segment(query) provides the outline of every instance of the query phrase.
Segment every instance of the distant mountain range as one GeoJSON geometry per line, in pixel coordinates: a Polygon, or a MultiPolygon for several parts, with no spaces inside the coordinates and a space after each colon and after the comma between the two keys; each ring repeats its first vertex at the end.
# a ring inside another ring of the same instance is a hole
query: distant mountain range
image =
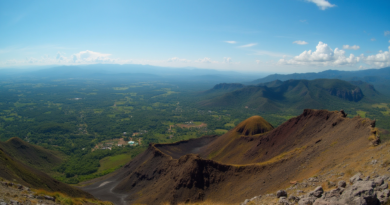
{"type": "Polygon", "coordinates": [[[348,81],[362,81],[374,85],[377,90],[383,94],[390,95],[390,67],[378,69],[371,69],[355,71],[347,71],[329,70],[321,72],[315,73],[300,73],[288,74],[284,75],[282,74],[275,74],[246,83],[252,85],[258,85],[256,84],[271,82],[277,80],[284,81],[292,79],[298,80],[303,79],[307,80],[322,79],[338,79],[348,81]]]}
{"type": "Polygon", "coordinates": [[[276,80],[271,82],[245,86],[241,84],[220,84],[211,89],[203,93],[208,99],[201,101],[200,105],[204,107],[221,108],[226,107],[237,108],[241,109],[246,108],[254,109],[265,112],[275,112],[287,109],[292,109],[299,110],[308,108],[319,109],[330,108],[341,105],[346,105],[352,102],[358,102],[364,100],[372,100],[372,98],[380,95],[371,84],[360,81],[355,81],[352,83],[336,79],[317,79],[315,80],[288,80],[284,81],[276,80]]]}
{"type": "Polygon", "coordinates": [[[176,68],[162,67],[147,65],[127,64],[123,65],[111,64],[96,64],[92,65],[70,66],[59,66],[50,68],[38,69],[0,69],[0,79],[40,79],[52,80],[59,79],[80,79],[103,80],[112,80],[116,81],[125,80],[130,80],[135,82],[146,81],[156,81],[179,82],[211,83],[214,84],[224,82],[243,82],[249,79],[255,79],[266,75],[260,73],[256,75],[244,74],[233,71],[221,71],[210,69],[188,68],[176,68]]]}

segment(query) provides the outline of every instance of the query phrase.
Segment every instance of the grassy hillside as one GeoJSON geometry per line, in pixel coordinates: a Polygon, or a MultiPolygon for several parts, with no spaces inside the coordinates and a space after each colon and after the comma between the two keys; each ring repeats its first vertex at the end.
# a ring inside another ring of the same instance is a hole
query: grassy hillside
{"type": "Polygon", "coordinates": [[[18,183],[37,189],[43,189],[48,191],[52,191],[61,192],[73,197],[82,197],[93,198],[90,194],[60,182],[54,179],[42,172],[38,170],[28,166],[15,159],[6,153],[7,152],[0,147],[0,177],[18,183]]]}
{"type": "Polygon", "coordinates": [[[18,160],[27,165],[35,168],[45,172],[46,173],[51,172],[53,168],[59,165],[63,162],[64,155],[62,153],[49,150],[43,148],[35,145],[30,144],[20,139],[20,138],[15,137],[10,139],[5,142],[0,142],[0,147],[9,154],[13,158],[18,160]]]}

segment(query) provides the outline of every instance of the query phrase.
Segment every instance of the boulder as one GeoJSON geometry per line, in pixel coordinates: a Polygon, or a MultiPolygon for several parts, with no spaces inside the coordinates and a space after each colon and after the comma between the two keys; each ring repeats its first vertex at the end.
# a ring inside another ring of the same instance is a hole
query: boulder
{"type": "Polygon", "coordinates": [[[346,186],[346,182],[342,180],[338,182],[338,187],[341,188],[345,188],[346,186]]]}
{"type": "Polygon", "coordinates": [[[355,183],[357,181],[362,181],[362,177],[361,179],[362,174],[360,173],[358,173],[356,174],[350,178],[350,183],[355,183]]]}
{"type": "Polygon", "coordinates": [[[298,205],[311,205],[315,202],[317,198],[313,197],[304,197],[306,198],[301,198],[298,203],[298,205]]]}
{"type": "Polygon", "coordinates": [[[46,200],[55,201],[55,198],[50,196],[45,195],[44,197],[46,200]]]}
{"type": "Polygon", "coordinates": [[[375,182],[376,186],[381,186],[384,182],[384,180],[380,177],[378,177],[374,179],[374,184],[375,182]]]}
{"type": "Polygon", "coordinates": [[[318,199],[312,204],[315,205],[346,205],[342,203],[341,202],[333,201],[326,201],[322,199],[318,199]]]}
{"type": "Polygon", "coordinates": [[[346,188],[343,193],[341,197],[341,202],[347,204],[358,204],[375,205],[379,204],[379,200],[378,200],[375,192],[374,189],[376,185],[373,181],[356,181],[354,184],[346,188]]]}
{"type": "Polygon", "coordinates": [[[388,189],[388,183],[385,183],[380,186],[376,188],[381,191],[381,190],[388,189]]]}
{"type": "Polygon", "coordinates": [[[282,205],[290,205],[286,197],[282,196],[284,197],[280,197],[279,200],[279,204],[282,205]]]}
{"type": "Polygon", "coordinates": [[[292,195],[288,197],[288,201],[291,202],[299,202],[300,198],[292,195]]]}
{"type": "Polygon", "coordinates": [[[376,192],[378,200],[379,200],[381,204],[382,204],[388,201],[390,196],[390,191],[388,189],[384,189],[386,190],[376,192]]]}
{"type": "Polygon", "coordinates": [[[311,182],[318,182],[319,181],[317,177],[311,177],[313,178],[309,178],[308,181],[311,182]]]}
{"type": "Polygon", "coordinates": [[[312,193],[312,195],[318,198],[320,198],[322,195],[324,191],[322,187],[320,186],[316,187],[316,188],[312,193]]]}
{"type": "Polygon", "coordinates": [[[281,190],[277,191],[277,195],[276,193],[277,197],[278,198],[283,197],[287,197],[287,192],[284,190],[281,190]]]}
{"type": "Polygon", "coordinates": [[[251,201],[248,199],[247,199],[242,203],[239,205],[245,205],[251,201]]]}
{"type": "Polygon", "coordinates": [[[347,115],[343,109],[341,109],[340,112],[342,114],[342,118],[343,116],[344,118],[348,116],[347,115]]]}
{"type": "Polygon", "coordinates": [[[245,205],[250,202],[250,201],[251,200],[247,199],[240,205],[245,205]]]}

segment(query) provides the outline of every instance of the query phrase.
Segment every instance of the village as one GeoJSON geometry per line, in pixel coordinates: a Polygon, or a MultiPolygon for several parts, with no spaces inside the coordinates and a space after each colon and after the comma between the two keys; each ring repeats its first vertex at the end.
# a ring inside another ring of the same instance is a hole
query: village
{"type": "Polygon", "coordinates": [[[135,132],[131,134],[131,137],[127,132],[123,132],[122,134],[122,138],[117,138],[110,140],[106,140],[96,145],[92,150],[93,151],[100,149],[103,150],[112,150],[112,148],[116,146],[116,147],[133,146],[138,146],[142,145],[142,135],[148,132],[147,130],[140,130],[139,132],[135,132]]]}

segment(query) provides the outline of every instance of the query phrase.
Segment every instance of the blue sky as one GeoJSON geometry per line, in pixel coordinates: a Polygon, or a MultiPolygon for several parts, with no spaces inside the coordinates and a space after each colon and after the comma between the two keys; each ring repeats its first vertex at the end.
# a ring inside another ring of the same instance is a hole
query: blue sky
{"type": "Polygon", "coordinates": [[[102,63],[113,64],[145,64],[169,67],[191,67],[254,72],[278,72],[282,73],[303,72],[316,72],[328,69],[351,70],[386,67],[390,65],[390,0],[285,0],[223,1],[181,0],[175,1],[167,0],[151,1],[147,0],[137,1],[100,1],[94,0],[60,1],[0,1],[0,68],[29,67],[47,65],[72,65],[102,63]]]}

